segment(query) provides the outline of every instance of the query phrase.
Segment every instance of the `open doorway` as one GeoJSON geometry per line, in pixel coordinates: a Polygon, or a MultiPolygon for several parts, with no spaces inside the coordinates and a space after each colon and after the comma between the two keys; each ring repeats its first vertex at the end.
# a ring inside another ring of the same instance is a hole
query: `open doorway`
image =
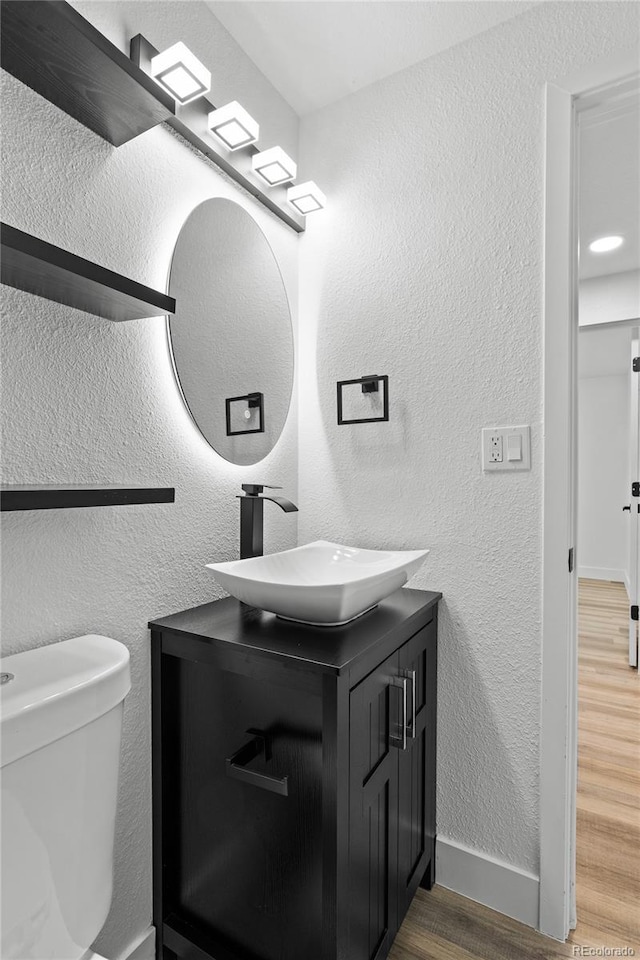
{"type": "Polygon", "coordinates": [[[603,597],[619,597],[624,609],[624,628],[616,639],[622,664],[637,667],[636,649],[630,650],[628,643],[631,608],[636,593],[632,588],[632,547],[637,539],[634,535],[638,519],[637,511],[631,512],[630,488],[635,471],[632,467],[634,433],[637,429],[633,391],[634,329],[613,323],[598,329],[581,326],[578,345],[578,574],[579,582],[588,581],[603,585],[614,584],[616,589],[602,588],[603,597]]]}
{"type": "Polygon", "coordinates": [[[577,925],[569,938],[578,944],[611,949],[640,949],[640,862],[636,856],[640,839],[640,684],[637,671],[638,526],[640,519],[632,486],[638,479],[638,399],[639,391],[638,330],[640,306],[640,103],[637,86],[612,94],[593,94],[578,103],[577,132],[579,268],[577,378],[577,525],[576,536],[578,588],[578,768],[577,772],[575,905],[577,925]]]}
{"type": "MultiPolygon", "coordinates": [[[[539,930],[563,942],[576,926],[576,830],[578,699],[576,531],[577,527],[578,285],[578,117],[581,110],[600,101],[608,102],[640,88],[637,48],[630,47],[613,56],[546,85],[544,272],[544,460],[542,686],[540,745],[540,869],[539,930]]],[[[640,499],[633,491],[629,502],[637,509],[640,499]]]]}

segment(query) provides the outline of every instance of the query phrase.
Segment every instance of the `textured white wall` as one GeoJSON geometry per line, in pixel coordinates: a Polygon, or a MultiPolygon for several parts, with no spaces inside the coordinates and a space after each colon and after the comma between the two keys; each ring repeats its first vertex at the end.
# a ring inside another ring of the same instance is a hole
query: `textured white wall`
{"type": "MultiPolygon", "coordinates": [[[[134,685],[126,703],[112,911],[97,946],[107,957],[115,956],[146,928],[151,921],[149,661],[148,619],[221,596],[204,562],[237,556],[239,523],[236,495],[242,481],[280,482],[295,500],[297,481],[297,428],[295,404],[280,441],[266,460],[254,467],[237,467],[221,459],[203,442],[182,405],[169,363],[164,320],[152,319],[116,324],[5,287],[2,329],[3,377],[3,483],[125,482],[176,486],[176,504],[2,514],[2,650],[7,654],[88,632],[109,634],[130,647],[134,685]]],[[[293,233],[167,131],[159,127],[117,150],[3,72],[3,221],[159,289],[165,289],[172,250],[182,223],[192,208],[211,195],[237,199],[255,218],[274,248],[292,306],[297,303],[297,240],[293,233]]],[[[182,3],[88,3],[80,11],[116,40],[141,31],[161,47],[182,37],[205,57],[223,97],[238,96],[295,156],[297,119],[202,4],[182,3]]],[[[273,509],[265,511],[267,549],[282,549],[296,544],[296,518],[273,509]]]]}
{"type": "Polygon", "coordinates": [[[324,537],[371,547],[430,547],[432,552],[412,585],[443,590],[439,673],[438,834],[535,873],[538,869],[538,751],[540,712],[542,437],[542,256],[544,84],[627,46],[637,34],[639,9],[634,3],[545,3],[454,48],[357,93],[302,120],[300,174],[314,177],[331,199],[326,214],[310,222],[301,244],[300,541],[324,537]],[[335,380],[374,373],[390,375],[391,422],[377,425],[336,426],[335,380]],[[482,475],[480,467],[480,427],[508,423],[532,425],[532,472],[482,475]]]}

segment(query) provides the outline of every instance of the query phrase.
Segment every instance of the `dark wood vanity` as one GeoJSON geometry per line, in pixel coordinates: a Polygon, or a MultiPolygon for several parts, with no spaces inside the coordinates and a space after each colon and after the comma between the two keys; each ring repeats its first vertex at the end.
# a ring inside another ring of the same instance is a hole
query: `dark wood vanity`
{"type": "Polygon", "coordinates": [[[401,588],[369,613],[343,627],[324,628],[292,623],[228,598],[152,621],[154,918],[161,960],[381,960],[385,958],[419,884],[429,889],[434,881],[437,616],[440,594],[401,588]]]}

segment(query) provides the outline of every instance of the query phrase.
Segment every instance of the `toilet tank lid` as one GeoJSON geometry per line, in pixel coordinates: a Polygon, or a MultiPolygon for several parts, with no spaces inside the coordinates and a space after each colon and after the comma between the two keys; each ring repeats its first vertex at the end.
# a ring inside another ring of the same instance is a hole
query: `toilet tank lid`
{"type": "Polygon", "coordinates": [[[0,659],[0,672],[13,675],[12,679],[0,685],[0,704],[1,766],[5,765],[66,735],[106,713],[124,699],[130,688],[129,650],[121,643],[108,637],[97,635],[84,635],[0,659]]]}

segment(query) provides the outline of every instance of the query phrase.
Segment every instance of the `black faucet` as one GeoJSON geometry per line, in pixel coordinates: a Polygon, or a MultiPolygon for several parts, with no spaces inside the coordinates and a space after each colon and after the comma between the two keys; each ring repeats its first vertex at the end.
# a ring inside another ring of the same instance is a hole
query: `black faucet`
{"type": "Polygon", "coordinates": [[[263,489],[281,489],[281,487],[257,484],[241,484],[245,495],[237,495],[241,502],[240,507],[240,559],[254,557],[263,555],[263,513],[264,501],[269,500],[277,504],[285,512],[297,512],[297,506],[285,498],[277,496],[262,496],[263,489]]]}

